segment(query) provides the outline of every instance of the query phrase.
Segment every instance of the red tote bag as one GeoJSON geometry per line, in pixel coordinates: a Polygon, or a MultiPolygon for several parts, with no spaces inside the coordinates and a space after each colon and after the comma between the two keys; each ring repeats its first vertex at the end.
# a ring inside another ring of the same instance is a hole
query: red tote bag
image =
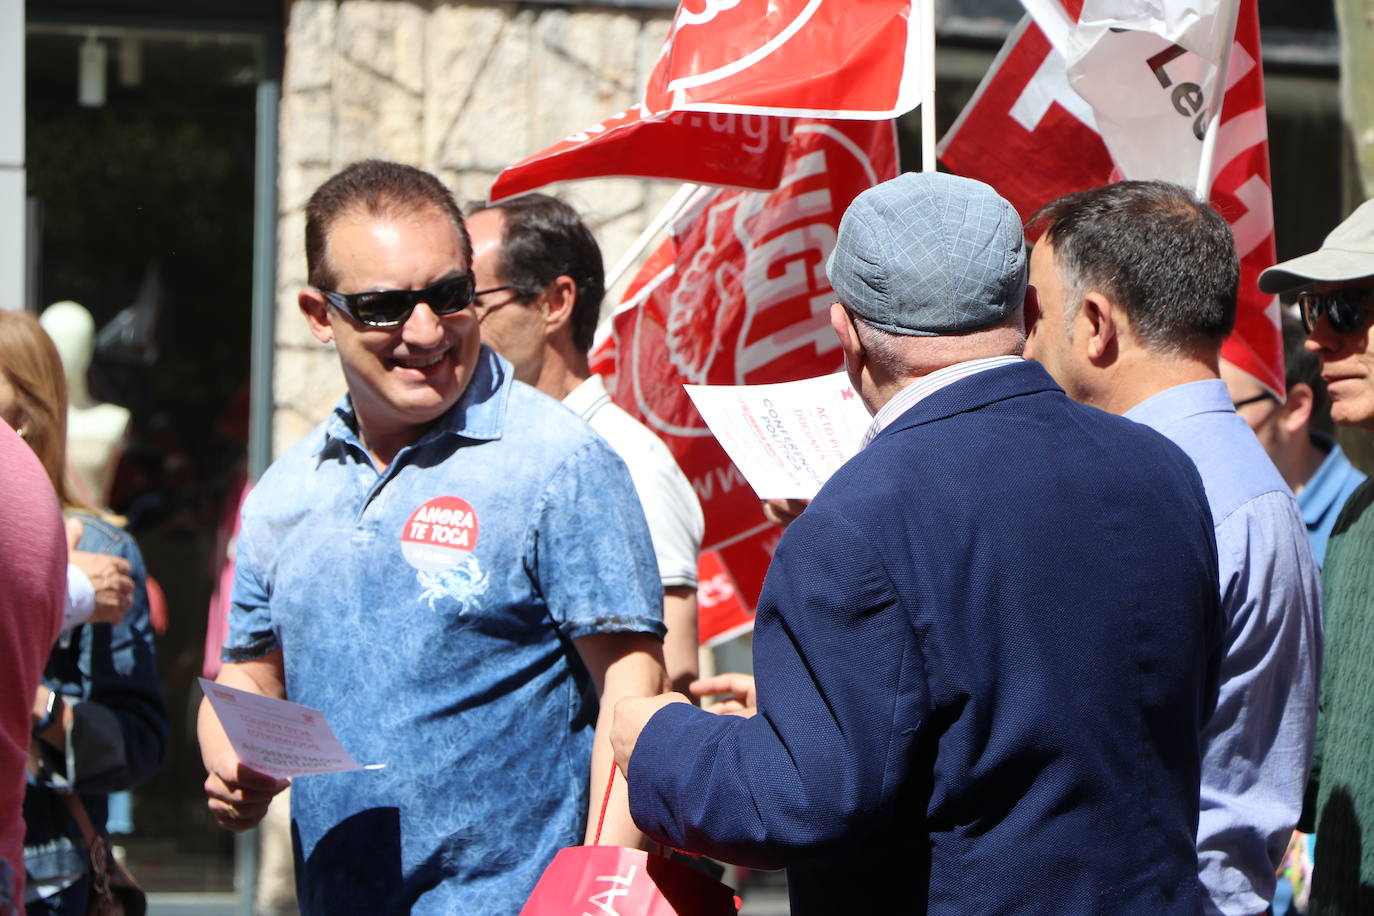
{"type": "MultiPolygon", "coordinates": [[[[735,916],[741,904],[732,889],[697,870],[657,854],[621,846],[599,845],[600,823],[596,835],[597,845],[568,847],[560,850],[541,876],[519,916],[697,916],[735,916]]],[[[602,810],[602,818],[615,776],[614,764],[602,810]]]]}

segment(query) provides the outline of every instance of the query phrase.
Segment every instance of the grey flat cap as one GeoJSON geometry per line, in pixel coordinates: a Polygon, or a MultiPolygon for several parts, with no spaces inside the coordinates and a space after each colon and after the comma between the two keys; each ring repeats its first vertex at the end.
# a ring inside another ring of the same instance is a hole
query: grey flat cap
{"type": "Polygon", "coordinates": [[[1276,264],[1261,273],[1258,284],[1261,291],[1272,294],[1296,291],[1319,282],[1339,283],[1374,276],[1374,199],[1365,202],[1331,232],[1317,251],[1276,264]]]}
{"type": "Polygon", "coordinates": [[[1023,229],[1017,210],[985,183],[950,175],[930,172],[904,174],[865,191],[856,198],[843,216],[836,244],[826,266],[830,282],[842,304],[876,328],[903,335],[934,336],[958,334],[995,326],[1021,305],[1026,285],[1026,258],[1023,229]]]}

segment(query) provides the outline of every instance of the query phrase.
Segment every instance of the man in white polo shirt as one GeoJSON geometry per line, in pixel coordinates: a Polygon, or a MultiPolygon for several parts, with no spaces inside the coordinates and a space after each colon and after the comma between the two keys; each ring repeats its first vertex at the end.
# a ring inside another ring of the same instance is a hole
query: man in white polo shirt
{"type": "Polygon", "coordinates": [[[517,379],[535,387],[581,415],[625,460],[647,518],[664,591],[664,621],[669,630],[663,646],[667,671],[675,689],[684,693],[697,671],[696,587],[697,557],[704,532],[703,515],[695,493],[662,440],[611,401],[600,376],[590,373],[588,358],[604,292],[603,264],[597,241],[572,207],[548,195],[532,194],[475,209],[466,220],[474,249],[473,268],[477,283],[475,309],[481,323],[481,340],[514,364],[517,379]]]}

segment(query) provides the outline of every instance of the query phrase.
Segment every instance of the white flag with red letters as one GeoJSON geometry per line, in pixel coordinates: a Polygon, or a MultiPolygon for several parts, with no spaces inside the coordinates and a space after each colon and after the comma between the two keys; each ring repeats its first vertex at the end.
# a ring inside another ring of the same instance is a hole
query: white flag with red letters
{"type": "MultiPolygon", "coordinates": [[[[1151,35],[1113,44],[1114,54],[1067,59],[1056,46],[1071,43],[1062,31],[1055,42],[1035,23],[1024,19],[1008,40],[975,95],[941,143],[941,159],[953,172],[988,182],[1013,203],[1024,218],[1055,197],[1122,178],[1166,178],[1194,187],[1201,151],[1198,116],[1206,111],[1208,88],[1194,79],[1205,67],[1192,52],[1151,35]],[[1087,101],[1074,85],[1113,83],[1121,71],[1135,74],[1133,93],[1121,93],[1110,87],[1087,101]],[[1104,141],[1103,124],[1130,125],[1137,112],[1148,110],[1152,116],[1104,141]],[[1172,131],[1138,126],[1157,122],[1173,118],[1172,131]]],[[[1243,0],[1238,15],[1211,171],[1209,201],[1231,224],[1242,269],[1236,329],[1223,345],[1222,356],[1280,395],[1284,390],[1282,346],[1277,299],[1259,293],[1256,277],[1276,260],[1257,8],[1254,0],[1243,0]]],[[[1027,0],[1027,7],[1052,3],[1061,13],[1044,19],[1050,30],[1072,28],[1078,14],[1069,0],[1027,0]]]]}

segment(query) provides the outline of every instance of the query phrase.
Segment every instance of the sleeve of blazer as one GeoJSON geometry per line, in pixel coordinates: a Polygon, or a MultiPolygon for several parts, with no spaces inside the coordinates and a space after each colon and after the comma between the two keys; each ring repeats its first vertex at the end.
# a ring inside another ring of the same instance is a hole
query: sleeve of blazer
{"type": "Polygon", "coordinates": [[[889,576],[871,542],[882,530],[860,532],[837,512],[815,502],[786,532],[774,557],[759,605],[753,644],[760,714],[754,717],[716,716],[683,704],[670,705],[655,714],[640,735],[628,770],[632,812],[641,829],[671,845],[751,867],[782,867],[838,848],[876,830],[894,812],[893,797],[912,788],[907,782],[928,701],[925,668],[907,611],[899,605],[889,576]]]}

